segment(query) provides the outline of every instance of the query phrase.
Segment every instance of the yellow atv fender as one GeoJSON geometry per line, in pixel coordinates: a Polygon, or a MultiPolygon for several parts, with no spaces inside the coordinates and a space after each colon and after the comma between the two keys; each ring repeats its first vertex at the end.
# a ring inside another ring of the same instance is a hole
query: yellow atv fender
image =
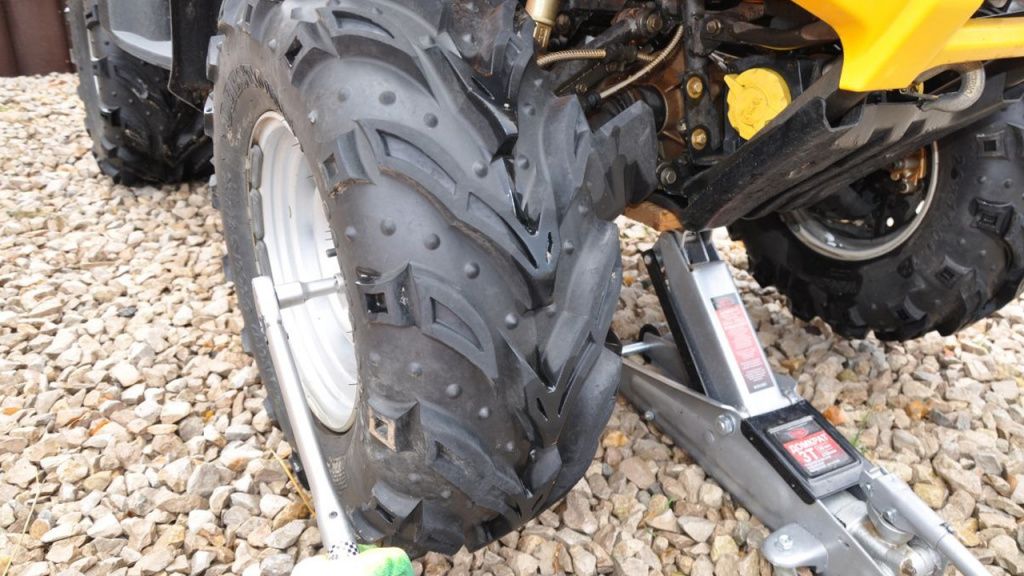
{"type": "Polygon", "coordinates": [[[924,71],[944,65],[1024,56],[1024,17],[970,19],[982,4],[981,0],[919,0],[874,2],[861,0],[794,0],[801,6],[833,27],[839,36],[843,47],[844,57],[840,88],[860,92],[909,87],[924,71]]]}

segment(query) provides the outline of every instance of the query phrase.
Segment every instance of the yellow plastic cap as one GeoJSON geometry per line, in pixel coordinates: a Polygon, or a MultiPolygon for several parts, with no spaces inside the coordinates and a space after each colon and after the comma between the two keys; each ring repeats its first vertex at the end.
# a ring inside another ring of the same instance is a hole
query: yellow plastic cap
{"type": "Polygon", "coordinates": [[[765,68],[754,68],[738,74],[726,75],[724,79],[729,89],[727,97],[729,122],[742,138],[748,140],[752,138],[769,122],[784,110],[791,103],[791,94],[786,80],[776,71],[765,68]]]}

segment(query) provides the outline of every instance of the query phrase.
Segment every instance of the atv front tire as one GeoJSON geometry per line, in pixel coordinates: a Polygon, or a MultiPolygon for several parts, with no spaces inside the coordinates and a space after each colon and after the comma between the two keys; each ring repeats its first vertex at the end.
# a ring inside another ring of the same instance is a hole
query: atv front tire
{"type": "Polygon", "coordinates": [[[71,51],[79,76],[78,93],[85,107],[87,129],[94,142],[94,153],[102,172],[118,183],[130,186],[145,183],[161,184],[174,183],[207,177],[211,172],[212,142],[203,134],[203,114],[183,102],[168,90],[169,71],[143,61],[119,48],[101,21],[96,0],[69,0],[66,14],[71,38],[71,51]]]}
{"type": "Polygon", "coordinates": [[[849,337],[863,338],[871,329],[882,340],[905,340],[915,338],[935,329],[946,336],[1002,307],[1020,293],[1024,275],[1024,102],[1018,102],[979,123],[937,142],[938,170],[934,199],[916,231],[897,248],[868,261],[843,261],[820,254],[799,239],[779,214],[751,221],[740,221],[730,228],[731,234],[745,243],[754,277],[764,286],[773,285],[788,296],[793,313],[807,321],[818,315],[838,332],[849,337]]]}
{"type": "Polygon", "coordinates": [[[280,394],[250,288],[254,276],[276,273],[269,260],[255,168],[267,160],[251,139],[255,125],[270,112],[287,121],[320,192],[350,308],[359,379],[354,423],[343,433],[322,427],[321,444],[345,511],[362,540],[399,545],[411,553],[478,548],[520,526],[562,497],[586,471],[613,405],[620,372],[619,358],[604,346],[621,280],[617,227],[612,223],[634,174],[654,174],[653,166],[635,167],[654,155],[654,122],[649,109],[640,104],[615,125],[592,132],[576,98],[556,98],[533,63],[531,31],[514,29],[515,2],[474,3],[495,27],[487,38],[450,30],[450,3],[366,1],[283,3],[267,0],[226,0],[210,53],[218,192],[229,249],[229,266],[246,323],[245,331],[277,417],[283,419],[280,394]]]}

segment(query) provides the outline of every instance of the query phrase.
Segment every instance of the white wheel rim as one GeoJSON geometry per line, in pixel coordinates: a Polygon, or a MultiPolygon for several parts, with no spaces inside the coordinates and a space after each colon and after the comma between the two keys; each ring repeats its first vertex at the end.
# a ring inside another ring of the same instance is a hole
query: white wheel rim
{"type": "MultiPolygon", "coordinates": [[[[276,285],[299,281],[306,282],[341,275],[331,231],[319,192],[300,145],[284,118],[276,112],[267,112],[257,121],[250,141],[263,151],[259,177],[263,231],[270,274],[276,285]]],[[[348,299],[343,288],[337,294],[311,299],[303,304],[282,310],[282,319],[311,412],[326,426],[339,432],[347,430],[352,424],[357,393],[357,366],[348,299]]]]}
{"type": "Polygon", "coordinates": [[[919,228],[933,204],[938,181],[939,169],[938,146],[933,144],[929,158],[931,163],[928,169],[928,182],[924,197],[917,207],[916,215],[912,221],[891,232],[879,237],[870,239],[857,238],[839,233],[820,220],[808,210],[802,209],[786,214],[784,220],[794,235],[803,243],[816,252],[825,256],[844,261],[865,261],[880,257],[893,251],[907,241],[919,228]]]}

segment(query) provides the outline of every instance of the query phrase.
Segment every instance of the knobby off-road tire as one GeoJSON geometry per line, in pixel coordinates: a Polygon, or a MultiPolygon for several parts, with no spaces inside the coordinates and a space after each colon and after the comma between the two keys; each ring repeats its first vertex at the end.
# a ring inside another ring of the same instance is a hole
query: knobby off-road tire
{"type": "Polygon", "coordinates": [[[71,39],[72,56],[78,70],[79,82],[78,94],[85,106],[87,129],[94,142],[94,152],[102,172],[118,183],[126,185],[174,183],[207,177],[211,172],[212,143],[203,132],[203,114],[181,101],[168,90],[168,71],[138,59],[116,46],[108,31],[102,25],[95,0],[69,0],[67,16],[71,39]]]}
{"type": "Polygon", "coordinates": [[[883,340],[908,340],[934,330],[948,335],[1004,306],[1019,293],[1024,275],[1024,102],[1017,102],[1003,111],[938,143],[939,177],[933,203],[916,232],[897,249],[867,262],[845,262],[825,257],[801,243],[777,214],[731,226],[734,237],[744,240],[754,277],[764,286],[773,285],[788,296],[793,313],[807,321],[818,315],[838,332],[849,337],[863,338],[871,329],[883,340]]]}
{"type": "Polygon", "coordinates": [[[452,553],[464,545],[474,550],[518,527],[563,496],[586,471],[611,410],[620,374],[620,359],[604,347],[621,280],[617,228],[610,220],[621,210],[627,190],[653,186],[643,175],[654,174],[654,121],[650,110],[640,103],[597,131],[591,130],[576,98],[554,98],[543,72],[533,65],[531,30],[515,30],[515,2],[475,2],[473,28],[462,30],[450,11],[470,4],[430,1],[400,3],[363,0],[285,3],[262,0],[227,0],[221,10],[220,35],[211,41],[210,74],[216,83],[212,102],[218,194],[225,221],[230,267],[246,322],[246,334],[279,419],[284,415],[265,340],[254,307],[250,279],[264,272],[250,198],[250,169],[261,153],[249,149],[254,122],[269,110],[281,113],[295,134],[322,195],[350,301],[360,383],[355,424],[342,435],[323,428],[321,444],[345,509],[361,539],[400,545],[415,555],[428,550],[452,553]]]}

